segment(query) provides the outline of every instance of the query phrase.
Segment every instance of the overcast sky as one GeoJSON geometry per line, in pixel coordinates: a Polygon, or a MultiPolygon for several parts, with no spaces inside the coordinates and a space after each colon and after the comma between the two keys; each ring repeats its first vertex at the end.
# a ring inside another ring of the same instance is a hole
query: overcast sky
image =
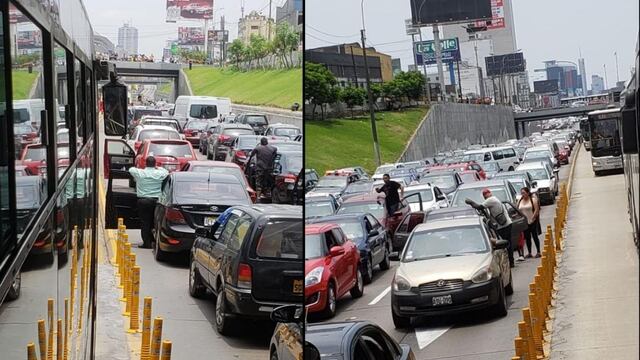
{"type": "MultiPolygon", "coordinates": [[[[162,57],[162,50],[166,45],[167,39],[177,39],[177,27],[182,26],[203,26],[202,21],[189,21],[174,23],[166,23],[166,0],[83,0],[95,32],[107,37],[117,46],[117,40],[118,28],[122,26],[125,21],[138,28],[139,42],[139,52],[147,55],[152,54],[157,58],[162,57]]],[[[231,41],[237,37],[237,22],[241,15],[241,6],[242,0],[214,0],[214,20],[216,29],[219,29],[219,22],[221,14],[225,16],[226,25],[231,41]]],[[[263,15],[268,15],[269,9],[269,0],[244,0],[246,14],[253,10],[262,11],[263,15]]],[[[275,17],[276,6],[281,6],[284,0],[272,0],[272,17],[275,17]]]]}
{"type": "MultiPolygon", "coordinates": [[[[620,79],[628,81],[638,37],[638,0],[515,0],[513,2],[517,48],[522,49],[531,79],[539,79],[540,73],[534,74],[532,69],[545,67],[542,61],[556,59],[577,62],[580,50],[585,61],[589,89],[592,74],[604,75],[603,65],[606,64],[608,85],[614,87],[616,79],[616,67],[614,54],[617,50],[620,79]]],[[[359,41],[359,31],[362,26],[359,0],[305,0],[305,48],[311,48],[346,42],[359,41]]],[[[406,70],[408,64],[413,63],[410,36],[405,35],[404,20],[411,17],[409,0],[364,0],[365,25],[367,32],[367,44],[375,46],[377,50],[402,59],[402,67],[406,70]]],[[[431,30],[424,29],[424,39],[432,39],[431,30]]]]}

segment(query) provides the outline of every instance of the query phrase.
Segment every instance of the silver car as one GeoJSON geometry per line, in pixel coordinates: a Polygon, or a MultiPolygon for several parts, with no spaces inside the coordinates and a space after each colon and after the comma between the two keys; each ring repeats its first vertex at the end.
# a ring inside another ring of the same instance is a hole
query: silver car
{"type": "Polygon", "coordinates": [[[505,316],[507,312],[506,295],[513,294],[513,286],[507,251],[508,242],[498,238],[494,230],[490,229],[481,216],[471,215],[463,218],[437,220],[418,225],[413,231],[408,239],[401,256],[400,264],[396,271],[392,284],[392,315],[395,328],[405,328],[410,326],[412,317],[430,315],[438,315],[490,308],[496,316],[505,316]]]}

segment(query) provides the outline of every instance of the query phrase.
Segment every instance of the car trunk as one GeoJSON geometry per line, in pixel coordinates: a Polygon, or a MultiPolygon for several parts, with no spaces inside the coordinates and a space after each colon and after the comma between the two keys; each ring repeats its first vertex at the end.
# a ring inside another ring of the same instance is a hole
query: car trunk
{"type": "Polygon", "coordinates": [[[211,226],[217,217],[228,208],[231,206],[227,205],[220,205],[206,204],[208,205],[199,204],[197,205],[178,205],[177,207],[182,213],[189,225],[194,228],[206,226],[211,226]],[[206,225],[204,219],[208,219],[206,225]],[[213,212],[212,207],[216,207],[215,208],[213,212]]]}

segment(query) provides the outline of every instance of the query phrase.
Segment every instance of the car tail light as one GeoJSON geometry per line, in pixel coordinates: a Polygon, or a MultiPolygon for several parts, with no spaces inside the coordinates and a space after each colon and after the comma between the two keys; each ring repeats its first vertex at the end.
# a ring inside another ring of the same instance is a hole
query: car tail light
{"type": "Polygon", "coordinates": [[[240,263],[239,263],[238,267],[237,286],[240,288],[249,288],[250,290],[252,283],[252,272],[251,268],[248,264],[240,263]]]}
{"type": "Polygon", "coordinates": [[[247,155],[245,151],[243,150],[238,150],[236,153],[236,157],[241,159],[243,160],[247,158],[247,155]]]}
{"type": "Polygon", "coordinates": [[[184,131],[184,135],[187,136],[192,136],[193,132],[193,130],[189,129],[185,129],[184,131]]]}
{"type": "Polygon", "coordinates": [[[225,142],[231,139],[231,137],[227,135],[219,135],[218,140],[221,142],[225,142]]]}
{"type": "Polygon", "coordinates": [[[180,211],[176,209],[171,208],[167,208],[165,212],[165,218],[168,222],[178,224],[186,224],[186,221],[184,217],[180,211]]]}
{"type": "Polygon", "coordinates": [[[167,238],[167,242],[171,245],[179,245],[180,243],[180,241],[176,239],[172,238],[167,238]]]}
{"type": "Polygon", "coordinates": [[[295,183],[296,179],[296,176],[292,175],[286,175],[284,178],[284,182],[287,183],[295,183]]]}

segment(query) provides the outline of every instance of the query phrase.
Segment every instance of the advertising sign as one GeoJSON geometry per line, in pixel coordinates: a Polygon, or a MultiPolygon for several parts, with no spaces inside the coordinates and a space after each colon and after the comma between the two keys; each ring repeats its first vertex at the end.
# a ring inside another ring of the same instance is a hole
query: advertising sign
{"type": "Polygon", "coordinates": [[[485,58],[487,76],[501,76],[505,74],[508,74],[524,72],[526,68],[526,61],[525,61],[522,53],[512,53],[510,54],[491,56],[485,58]]]}
{"type": "Polygon", "coordinates": [[[489,30],[503,28],[505,27],[504,4],[504,0],[491,0],[492,17],[490,21],[476,21],[475,24],[476,27],[482,27],[486,26],[488,31],[489,30]]]}
{"type": "Polygon", "coordinates": [[[17,36],[17,42],[18,48],[22,49],[26,49],[41,48],[42,46],[42,38],[40,30],[32,30],[30,31],[18,31],[17,36]]]}
{"type": "Polygon", "coordinates": [[[229,34],[228,30],[209,30],[208,32],[208,36],[209,42],[228,42],[229,40],[229,34]]]}
{"type": "Polygon", "coordinates": [[[559,89],[559,84],[558,80],[554,79],[552,80],[548,80],[534,81],[534,93],[538,94],[553,93],[557,93],[559,89]]]}
{"type": "Polygon", "coordinates": [[[491,0],[410,0],[410,4],[413,24],[423,26],[444,23],[452,23],[471,22],[479,20],[488,20],[492,18],[491,0]]]}
{"type": "Polygon", "coordinates": [[[411,19],[406,19],[405,22],[406,34],[409,35],[418,35],[420,30],[419,28],[414,26],[411,19]]]}
{"type": "Polygon", "coordinates": [[[182,20],[205,19],[213,19],[213,0],[167,0],[166,7],[167,11],[166,22],[176,22],[182,20]]]}
{"type": "Polygon", "coordinates": [[[204,45],[205,36],[201,27],[178,27],[178,45],[204,45]]]}
{"type": "MultiPolygon", "coordinates": [[[[415,44],[416,61],[418,65],[427,65],[436,64],[434,41],[430,40],[429,41],[417,42],[415,44]]],[[[457,38],[453,38],[451,39],[444,39],[440,41],[442,58],[442,62],[454,62],[460,60],[460,52],[457,38]]]]}

